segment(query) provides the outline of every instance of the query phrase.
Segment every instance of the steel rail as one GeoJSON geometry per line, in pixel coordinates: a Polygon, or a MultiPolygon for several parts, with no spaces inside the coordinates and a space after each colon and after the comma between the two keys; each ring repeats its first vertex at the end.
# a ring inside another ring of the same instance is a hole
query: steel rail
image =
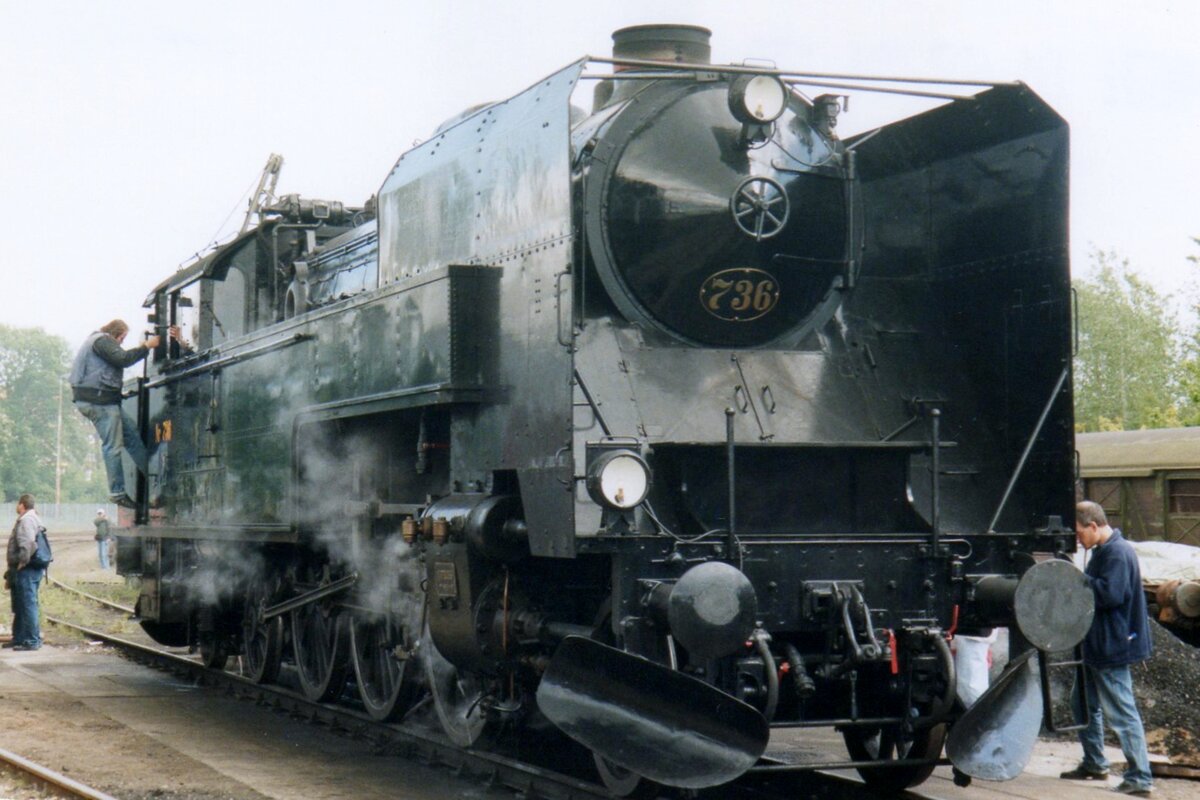
{"type": "Polygon", "coordinates": [[[235,674],[206,668],[197,660],[124,639],[61,619],[47,616],[46,622],[76,631],[114,646],[142,663],[184,675],[203,685],[222,688],[231,693],[287,712],[372,741],[403,757],[413,758],[430,765],[442,765],[469,776],[477,776],[489,785],[503,785],[525,796],[557,800],[588,800],[612,797],[604,787],[494,753],[461,748],[422,732],[378,721],[351,709],[310,701],[298,693],[275,685],[258,684],[235,674]]]}
{"type": "Polygon", "coordinates": [[[65,792],[71,797],[87,800],[118,800],[116,798],[58,773],[13,752],[0,748],[0,761],[12,770],[25,774],[41,785],[49,787],[58,792],[65,792]]]}
{"type": "Polygon", "coordinates": [[[96,596],[77,588],[56,580],[47,573],[46,578],[47,584],[64,591],[78,595],[103,606],[120,612],[125,613],[131,616],[135,614],[135,609],[115,603],[96,596]]]}
{"type": "MultiPolygon", "coordinates": [[[[190,677],[199,685],[221,688],[232,694],[373,742],[388,752],[433,766],[444,766],[467,778],[474,776],[489,785],[505,786],[520,796],[542,800],[589,800],[613,797],[604,786],[495,753],[461,748],[426,732],[378,721],[352,709],[309,700],[299,693],[277,685],[258,684],[233,673],[206,668],[200,661],[134,642],[48,615],[45,621],[111,644],[140,663],[190,677]]],[[[861,767],[907,765],[908,761],[849,762],[833,761],[810,764],[788,764],[768,756],[738,781],[716,789],[725,800],[795,797],[796,785],[787,781],[777,785],[776,781],[801,772],[808,776],[805,786],[816,797],[863,800],[876,797],[868,787],[856,780],[827,770],[861,767]]],[[[914,798],[924,797],[915,786],[907,791],[914,798]]]]}

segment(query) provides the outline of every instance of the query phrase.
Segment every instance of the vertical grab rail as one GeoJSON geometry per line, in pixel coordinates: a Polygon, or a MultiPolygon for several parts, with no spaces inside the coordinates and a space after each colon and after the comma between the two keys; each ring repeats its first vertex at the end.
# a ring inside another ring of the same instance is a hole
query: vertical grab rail
{"type": "Polygon", "coordinates": [[[931,501],[932,505],[931,514],[931,549],[936,557],[940,542],[940,476],[941,472],[940,463],[940,425],[941,411],[937,407],[930,410],[932,434],[932,450],[931,501]]]}
{"type": "Polygon", "coordinates": [[[726,437],[728,488],[728,512],[729,516],[728,525],[727,556],[731,561],[737,551],[735,489],[735,459],[734,426],[735,410],[728,406],[725,410],[726,420],[726,437]]]}

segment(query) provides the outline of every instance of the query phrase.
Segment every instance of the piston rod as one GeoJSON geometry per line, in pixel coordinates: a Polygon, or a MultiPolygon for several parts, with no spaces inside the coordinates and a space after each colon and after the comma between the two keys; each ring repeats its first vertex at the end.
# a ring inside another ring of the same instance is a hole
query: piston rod
{"type": "Polygon", "coordinates": [[[264,609],[262,617],[265,620],[290,612],[312,603],[347,590],[353,587],[358,579],[358,573],[353,573],[345,577],[313,590],[301,594],[282,602],[264,609]]]}

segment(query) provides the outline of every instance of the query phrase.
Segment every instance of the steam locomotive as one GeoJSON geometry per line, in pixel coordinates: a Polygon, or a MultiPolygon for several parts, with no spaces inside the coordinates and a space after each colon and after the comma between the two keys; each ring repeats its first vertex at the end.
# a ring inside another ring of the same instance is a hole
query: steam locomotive
{"type": "Polygon", "coordinates": [[[877,79],[710,63],[709,30],[691,26],[640,26],[615,32],[613,58],[585,57],[504,101],[470,109],[402,156],[363,207],[286,195],[268,207],[257,225],[164,280],[145,300],[155,326],[184,325],[193,346],[163,341],[127,399],[153,455],[119,548],[119,572],[141,578],[137,617],[157,641],[195,647],[212,667],[238,656],[251,679],[271,682],[289,662],[310,699],[336,699],[352,681],[372,716],[395,719],[429,696],[446,737],[468,747],[490,736],[566,736],[590,750],[600,776],[614,794],[720,785],[760,767],[772,729],[826,726],[841,730],[852,762],[872,785],[896,790],[925,780],[944,748],[961,774],[1004,779],[1021,771],[1040,722],[1045,672],[1035,654],[1074,647],[1091,622],[1091,591],[1063,559],[1073,551],[1072,321],[1066,244],[1068,140],[1066,123],[1023,84],[988,85],[925,112],[842,141],[836,128],[847,99],[804,89],[850,87],[863,98],[886,88],[877,79]],[[1010,625],[1015,657],[1006,675],[969,711],[957,701],[949,640],[957,630],[1010,625]]]}

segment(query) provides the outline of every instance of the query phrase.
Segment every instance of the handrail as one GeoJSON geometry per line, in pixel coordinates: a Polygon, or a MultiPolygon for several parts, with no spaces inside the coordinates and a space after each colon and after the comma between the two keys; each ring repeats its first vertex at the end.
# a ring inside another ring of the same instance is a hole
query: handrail
{"type": "Polygon", "coordinates": [[[995,533],[995,526],[1013,491],[1037,439],[1040,435],[1052,407],[1062,389],[1070,373],[1070,363],[1064,368],[1044,408],[1038,421],[1027,442],[1016,467],[1010,479],[998,506],[987,527],[987,533],[995,533]]]}

